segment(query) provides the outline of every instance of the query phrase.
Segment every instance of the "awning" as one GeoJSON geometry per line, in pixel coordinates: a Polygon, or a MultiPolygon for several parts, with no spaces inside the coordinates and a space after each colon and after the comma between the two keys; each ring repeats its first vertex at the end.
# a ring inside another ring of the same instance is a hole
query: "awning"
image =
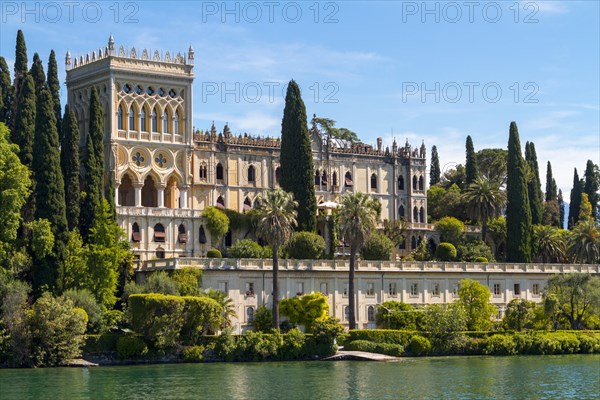
{"type": "Polygon", "coordinates": [[[243,211],[248,211],[252,209],[252,206],[248,204],[244,203],[243,207],[243,211]]]}
{"type": "Polygon", "coordinates": [[[166,235],[165,232],[155,231],[154,234],[154,240],[157,242],[165,242],[166,235]]]}
{"type": "Polygon", "coordinates": [[[178,238],[179,243],[187,243],[188,238],[186,233],[179,233],[178,238]]]}
{"type": "Polygon", "coordinates": [[[353,186],[353,182],[352,179],[348,178],[345,178],[345,185],[348,186],[353,186]]]}
{"type": "Polygon", "coordinates": [[[133,232],[132,235],[132,241],[135,242],[140,242],[141,240],[141,233],[139,232],[133,232]]]}
{"type": "Polygon", "coordinates": [[[223,210],[225,210],[226,209],[224,205],[220,203],[217,203],[216,206],[216,208],[223,210]]]}

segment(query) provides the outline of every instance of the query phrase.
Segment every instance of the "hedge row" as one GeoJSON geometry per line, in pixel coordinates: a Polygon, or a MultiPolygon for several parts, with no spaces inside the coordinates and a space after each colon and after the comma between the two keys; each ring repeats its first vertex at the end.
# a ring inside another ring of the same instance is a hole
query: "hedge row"
{"type": "Polygon", "coordinates": [[[350,342],[349,342],[344,346],[344,350],[357,351],[376,353],[388,355],[393,356],[400,356],[404,354],[404,346],[397,344],[381,343],[377,343],[365,340],[355,340],[350,342]]]}
{"type": "Polygon", "coordinates": [[[378,343],[398,344],[406,348],[412,337],[418,332],[414,331],[394,330],[374,329],[370,329],[368,330],[350,330],[347,336],[347,342],[362,340],[378,343]]]}

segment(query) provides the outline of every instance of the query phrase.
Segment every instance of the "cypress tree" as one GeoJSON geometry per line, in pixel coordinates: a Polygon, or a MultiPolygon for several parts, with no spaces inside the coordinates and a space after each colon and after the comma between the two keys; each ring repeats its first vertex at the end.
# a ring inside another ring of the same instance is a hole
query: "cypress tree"
{"type": "Polygon", "coordinates": [[[297,221],[299,230],[314,232],[316,228],[316,213],[317,209],[314,185],[314,169],[311,144],[309,134],[305,106],[301,96],[299,87],[295,81],[291,80],[288,86],[282,123],[281,146],[281,185],[284,190],[292,193],[299,204],[297,221]]]}
{"type": "Polygon", "coordinates": [[[584,185],[583,181],[579,179],[578,173],[576,167],[574,170],[573,187],[570,194],[569,212],[567,229],[572,229],[576,225],[579,220],[580,209],[581,201],[581,195],[583,192],[584,185]]]}
{"type": "Polygon", "coordinates": [[[562,191],[560,188],[558,191],[558,201],[560,213],[560,217],[559,226],[560,229],[564,229],[565,213],[565,206],[562,191]]]}
{"type": "Polygon", "coordinates": [[[537,225],[542,223],[543,215],[543,195],[541,191],[541,182],[539,176],[539,170],[534,142],[526,142],[525,151],[525,158],[528,165],[529,172],[527,181],[529,201],[530,205],[532,220],[532,224],[537,225]]]}
{"type": "Polygon", "coordinates": [[[507,214],[506,218],[507,228],[507,261],[512,262],[531,262],[531,244],[532,236],[531,213],[527,188],[527,174],[525,161],[522,158],[518,129],[515,122],[511,122],[509,135],[507,169],[508,173],[507,180],[507,214]]]}
{"type": "Polygon", "coordinates": [[[474,148],[471,136],[469,135],[466,140],[466,163],[465,168],[466,178],[465,182],[467,187],[474,182],[477,176],[477,168],[474,148]]]}
{"type": "Polygon", "coordinates": [[[48,71],[47,82],[50,92],[52,96],[54,106],[54,110],[57,123],[57,129],[59,133],[59,141],[62,142],[61,138],[62,136],[62,117],[61,113],[62,109],[60,101],[60,82],[58,78],[58,69],[54,50],[51,50],[48,63],[48,71]]]}
{"type": "Polygon", "coordinates": [[[552,168],[550,161],[548,161],[547,164],[546,182],[545,195],[545,201],[557,200],[557,187],[556,182],[553,177],[552,168]]]}
{"type": "Polygon", "coordinates": [[[29,73],[33,78],[37,96],[38,96],[38,101],[42,90],[47,87],[46,80],[46,76],[44,72],[43,65],[38,53],[34,53],[33,62],[32,66],[29,73]]]}
{"type": "Polygon", "coordinates": [[[430,177],[430,187],[435,185],[440,182],[441,176],[441,172],[440,168],[438,152],[437,151],[437,147],[434,145],[432,148],[431,158],[430,177]]]}
{"type": "MultiPolygon", "coordinates": [[[[28,71],[28,62],[27,51],[24,36],[21,30],[17,31],[14,71],[13,95],[16,97],[20,92],[21,83],[28,71]]],[[[13,123],[16,113],[17,101],[14,98],[11,107],[11,115],[9,119],[10,124],[9,126],[11,129],[14,125],[13,123]]]]}
{"type": "Polygon", "coordinates": [[[58,270],[63,260],[65,247],[68,240],[68,236],[65,204],[64,183],[60,163],[60,155],[58,145],[58,135],[54,113],[52,98],[47,88],[43,87],[39,94],[36,113],[35,139],[33,146],[33,152],[32,169],[36,183],[35,196],[36,207],[35,212],[35,219],[46,219],[50,222],[55,239],[53,252],[43,260],[36,260],[34,273],[33,286],[38,291],[46,285],[50,290],[55,287],[58,270]]]}
{"type": "Polygon", "coordinates": [[[89,127],[86,142],[86,150],[84,158],[85,184],[85,194],[82,200],[82,205],[80,219],[81,233],[86,243],[91,228],[92,228],[101,212],[102,201],[104,194],[104,176],[103,172],[104,168],[103,132],[102,111],[96,87],[94,85],[91,91],[89,111],[89,127]]]}
{"type": "Polygon", "coordinates": [[[19,146],[19,157],[22,163],[31,169],[33,156],[33,146],[35,133],[36,119],[36,98],[34,82],[32,76],[27,74],[24,79],[21,86],[21,92],[18,97],[16,116],[14,122],[14,128],[11,133],[11,141],[19,146]]]}
{"type": "Polygon", "coordinates": [[[11,84],[11,77],[9,68],[4,57],[0,56],[0,93],[1,91],[0,100],[0,122],[3,122],[7,125],[9,125],[11,110],[12,100],[14,96],[13,92],[13,88],[11,84]]]}
{"type": "Polygon", "coordinates": [[[75,114],[69,110],[69,106],[66,105],[62,128],[63,130],[61,146],[61,166],[63,174],[65,187],[65,201],[68,206],[66,210],[66,214],[69,231],[79,227],[80,201],[80,189],[79,174],[80,170],[79,157],[79,132],[75,114]]]}
{"type": "Polygon", "coordinates": [[[600,178],[598,170],[598,166],[593,163],[592,160],[588,160],[586,166],[585,175],[585,179],[584,192],[588,194],[588,199],[592,207],[592,217],[595,221],[598,216],[598,199],[599,182],[600,178]]]}

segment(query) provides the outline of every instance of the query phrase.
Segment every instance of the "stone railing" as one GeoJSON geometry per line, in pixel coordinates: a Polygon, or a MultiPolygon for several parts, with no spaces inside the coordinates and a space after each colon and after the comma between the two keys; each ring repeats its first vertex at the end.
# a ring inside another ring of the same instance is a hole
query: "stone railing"
{"type": "Polygon", "coordinates": [[[137,207],[117,206],[117,215],[122,216],[145,216],[164,217],[187,218],[200,218],[202,214],[200,210],[184,209],[158,208],[152,207],[137,207]]]}
{"type": "MultiPolygon", "coordinates": [[[[575,272],[584,273],[600,274],[600,264],[541,264],[534,263],[524,264],[500,263],[435,262],[423,262],[409,261],[405,262],[387,261],[357,261],[356,266],[356,271],[407,272],[440,272],[463,273],[533,273],[546,274],[575,272]]],[[[271,270],[272,263],[271,259],[220,259],[198,258],[175,258],[173,259],[160,259],[147,261],[137,270],[141,272],[169,269],[178,269],[186,267],[196,267],[207,270],[271,270]]],[[[281,271],[347,271],[349,267],[349,260],[280,260],[279,267],[281,271]]]]}

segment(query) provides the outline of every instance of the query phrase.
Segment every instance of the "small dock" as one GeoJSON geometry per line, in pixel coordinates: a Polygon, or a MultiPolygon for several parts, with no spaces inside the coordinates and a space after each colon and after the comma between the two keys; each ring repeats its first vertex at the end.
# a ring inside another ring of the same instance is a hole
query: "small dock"
{"type": "Polygon", "coordinates": [[[325,361],[357,360],[362,361],[397,361],[401,358],[382,354],[366,352],[358,351],[350,351],[340,350],[335,355],[322,359],[325,361]]]}

